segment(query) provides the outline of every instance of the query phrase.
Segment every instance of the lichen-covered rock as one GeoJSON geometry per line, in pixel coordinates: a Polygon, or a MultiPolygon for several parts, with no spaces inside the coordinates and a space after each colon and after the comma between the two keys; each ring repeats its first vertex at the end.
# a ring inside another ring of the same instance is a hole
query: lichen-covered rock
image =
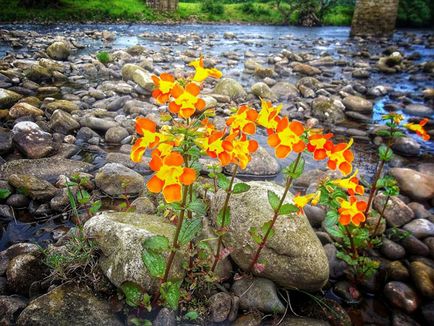
{"type": "Polygon", "coordinates": [[[20,294],[25,296],[29,296],[29,289],[33,282],[42,280],[45,277],[46,267],[42,262],[41,259],[31,254],[23,254],[15,257],[9,262],[8,267],[6,272],[7,282],[7,287],[10,292],[20,294]]]}
{"type": "Polygon", "coordinates": [[[241,84],[237,81],[233,79],[229,78],[224,78],[220,80],[219,80],[213,91],[215,94],[228,96],[233,100],[244,99],[247,95],[246,91],[243,88],[241,84]]]}
{"type": "Polygon", "coordinates": [[[75,103],[71,101],[67,100],[56,100],[46,105],[46,108],[49,112],[53,112],[57,110],[61,110],[70,113],[80,110],[79,106],[75,103]]]}
{"type": "Polygon", "coordinates": [[[59,60],[66,60],[70,54],[70,48],[65,42],[57,41],[51,44],[47,49],[47,53],[52,59],[59,60]]]}
{"type": "Polygon", "coordinates": [[[107,194],[114,196],[134,194],[140,194],[144,189],[144,181],[142,176],[138,173],[120,164],[116,163],[108,163],[101,168],[95,176],[95,180],[97,187],[107,194]]]}
{"type": "Polygon", "coordinates": [[[252,93],[258,97],[264,99],[268,99],[272,100],[276,98],[276,97],[271,90],[268,85],[263,82],[259,82],[252,85],[251,90],[252,93]]]}
{"type": "Polygon", "coordinates": [[[41,116],[45,113],[44,112],[38,108],[30,104],[23,102],[21,103],[17,103],[12,107],[10,108],[9,113],[10,116],[15,119],[24,116],[41,116]]]}
{"type": "Polygon", "coordinates": [[[22,97],[23,96],[13,91],[0,88],[0,109],[9,108],[14,104],[19,101],[22,97]]]}
{"type": "Polygon", "coordinates": [[[286,100],[290,97],[295,97],[299,95],[299,92],[296,86],[288,82],[279,82],[277,83],[271,87],[271,91],[281,100],[286,100]]]}
{"type": "Polygon", "coordinates": [[[4,325],[6,326],[11,325],[15,325],[15,322],[18,315],[27,305],[27,299],[23,297],[16,295],[8,296],[4,295],[0,295],[0,325],[4,325]]]}
{"type": "MultiPolygon", "coordinates": [[[[99,215],[93,217],[85,223],[84,228],[86,235],[93,239],[103,254],[100,260],[100,265],[104,273],[114,285],[119,286],[126,281],[130,281],[139,284],[147,291],[155,291],[159,285],[159,280],[150,276],[142,260],[143,244],[144,240],[155,235],[159,235],[167,237],[171,243],[175,233],[175,226],[166,222],[159,216],[153,215],[130,213],[116,213],[104,212],[99,215]]],[[[177,256],[176,261],[171,271],[171,277],[182,277],[183,274],[180,267],[180,260],[177,256]]]]}
{"type": "Polygon", "coordinates": [[[56,110],[52,115],[49,124],[49,128],[50,126],[51,130],[62,134],[68,134],[75,130],[80,128],[80,124],[68,113],[64,111],[60,110],[56,110]]]}
{"type": "Polygon", "coordinates": [[[38,178],[31,175],[17,174],[13,174],[8,178],[8,182],[14,187],[26,193],[29,197],[33,199],[42,201],[51,199],[55,194],[57,190],[53,185],[46,181],[38,178]]]}
{"type": "Polygon", "coordinates": [[[13,134],[13,141],[19,151],[27,158],[33,158],[33,159],[45,157],[55,152],[56,148],[56,144],[54,142],[51,134],[44,131],[35,123],[28,121],[23,121],[16,124],[12,130],[13,134]]]}
{"type": "Polygon", "coordinates": [[[111,310],[109,303],[98,298],[88,289],[82,286],[70,284],[64,284],[37,298],[30,302],[28,306],[21,313],[17,321],[17,326],[66,326],[73,325],[80,326],[105,325],[122,326],[123,324],[111,310]]]}
{"type": "MultiPolygon", "coordinates": [[[[323,248],[304,214],[290,217],[280,217],[275,224],[275,235],[271,237],[262,251],[260,261],[265,265],[265,269],[259,276],[271,279],[282,287],[310,290],[319,290],[328,280],[329,272],[328,261],[323,248]]],[[[272,218],[273,212],[268,202],[267,195],[268,190],[274,191],[278,196],[283,194],[283,187],[267,182],[254,181],[249,183],[251,189],[247,192],[232,196],[230,200],[231,214],[232,221],[227,232],[224,237],[224,245],[228,248],[232,248],[231,257],[242,269],[247,270],[257,246],[249,234],[250,227],[260,227],[272,218]]],[[[211,207],[211,215],[213,222],[223,204],[225,195],[224,191],[219,191],[216,195],[211,207]]],[[[285,202],[290,203],[292,197],[289,193],[285,202]]]]}
{"type": "Polygon", "coordinates": [[[344,108],[341,102],[330,99],[324,96],[319,96],[312,101],[312,115],[322,121],[326,121],[332,123],[340,123],[345,121],[345,115],[343,110],[344,108]]]}

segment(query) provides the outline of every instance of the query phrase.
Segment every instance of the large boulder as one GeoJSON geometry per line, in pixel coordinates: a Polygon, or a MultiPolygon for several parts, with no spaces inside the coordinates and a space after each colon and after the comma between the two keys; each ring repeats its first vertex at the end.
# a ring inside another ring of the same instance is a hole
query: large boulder
{"type": "Polygon", "coordinates": [[[67,283],[52,290],[46,294],[36,298],[22,311],[17,321],[17,325],[22,326],[26,326],[30,325],[37,326],[61,326],[74,325],[79,326],[102,325],[108,325],[119,326],[124,325],[113,312],[109,303],[97,297],[86,287],[67,283]]]}
{"type": "Polygon", "coordinates": [[[49,56],[53,59],[58,60],[66,60],[70,54],[70,49],[68,45],[64,42],[56,41],[49,46],[46,51],[48,55],[49,56]]]}
{"type": "Polygon", "coordinates": [[[49,157],[51,158],[29,159],[23,159],[10,161],[0,166],[0,179],[6,179],[13,174],[29,174],[35,177],[47,180],[50,179],[57,179],[58,176],[63,175],[71,176],[72,175],[79,172],[86,172],[92,168],[92,164],[80,161],[76,161],[58,157],[49,157]]]}
{"type": "Polygon", "coordinates": [[[0,88],[0,109],[9,108],[14,104],[19,101],[22,97],[23,96],[13,91],[8,90],[0,88]]]}
{"type": "Polygon", "coordinates": [[[224,78],[220,80],[219,80],[213,91],[215,94],[228,96],[233,100],[244,99],[247,95],[246,91],[243,88],[241,84],[237,81],[233,79],[229,78],[224,78]]]}
{"type": "Polygon", "coordinates": [[[114,196],[137,194],[141,193],[144,189],[144,180],[142,176],[138,173],[133,170],[126,167],[120,164],[116,163],[108,163],[101,168],[95,176],[95,180],[97,187],[107,194],[114,196]]]}
{"type": "Polygon", "coordinates": [[[403,193],[407,195],[413,199],[417,201],[421,201],[428,200],[434,197],[434,176],[416,171],[411,169],[405,168],[392,168],[390,171],[391,175],[397,179],[400,189],[403,193]]]}
{"type": "MultiPolygon", "coordinates": [[[[103,255],[100,259],[100,265],[104,273],[114,285],[118,286],[127,281],[135,282],[151,293],[159,287],[160,280],[150,276],[142,260],[143,242],[150,237],[158,235],[167,237],[171,243],[175,233],[175,226],[167,222],[161,217],[153,215],[130,213],[114,213],[104,212],[99,215],[93,217],[85,223],[84,228],[86,235],[94,240],[101,251],[103,255]]],[[[180,259],[176,255],[176,260],[171,272],[170,278],[182,277],[183,273],[180,267],[180,259]]]]}
{"type": "MultiPolygon", "coordinates": [[[[260,261],[266,266],[260,276],[267,278],[286,288],[297,288],[303,290],[319,290],[328,281],[329,269],[327,257],[321,244],[310,225],[305,214],[295,216],[280,216],[275,225],[275,235],[269,239],[261,254],[260,261]]],[[[283,193],[284,189],[280,186],[270,182],[254,181],[249,183],[251,189],[247,192],[232,196],[229,203],[231,210],[231,223],[224,237],[224,247],[233,249],[230,256],[242,269],[247,270],[257,246],[249,234],[249,228],[254,227],[261,228],[263,224],[272,218],[273,212],[268,203],[267,191],[272,190],[280,197],[283,193]]],[[[216,195],[211,206],[211,216],[214,222],[222,206],[225,198],[225,192],[219,191],[216,195]]],[[[293,196],[289,193],[285,202],[290,203],[293,196]]]]}

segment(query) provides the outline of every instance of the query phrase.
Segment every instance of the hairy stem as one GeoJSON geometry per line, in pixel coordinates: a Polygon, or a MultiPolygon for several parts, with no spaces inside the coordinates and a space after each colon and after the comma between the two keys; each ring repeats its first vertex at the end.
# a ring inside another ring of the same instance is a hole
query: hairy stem
{"type": "MultiPolygon", "coordinates": [[[[256,265],[259,259],[261,252],[265,245],[277,219],[278,218],[280,209],[292,184],[293,178],[289,177],[286,182],[285,189],[278,206],[274,212],[273,216],[272,221],[263,238],[257,249],[255,254],[248,269],[248,271],[253,271],[254,266],[256,265]]],[[[293,173],[295,172],[297,168],[301,158],[301,153],[299,153],[296,159],[294,166],[293,173]]]]}
{"type": "Polygon", "coordinates": [[[353,259],[357,258],[358,256],[358,252],[357,248],[354,243],[353,237],[349,229],[348,225],[344,227],[346,228],[345,229],[350,242],[351,249],[353,257],[353,259]]]}
{"type": "Polygon", "coordinates": [[[390,198],[389,194],[386,198],[385,202],[379,217],[374,230],[373,235],[375,236],[377,232],[381,221],[384,216],[385,210],[390,199],[390,198]]]}
{"type": "MultiPolygon", "coordinates": [[[[225,225],[226,217],[225,219],[227,209],[228,209],[229,200],[232,193],[232,188],[235,177],[237,173],[238,167],[238,165],[234,165],[230,182],[228,189],[226,191],[226,196],[222,212],[222,222],[221,229],[224,229],[225,225]]],[[[223,234],[219,234],[217,248],[214,257],[214,261],[210,272],[214,272],[218,262],[220,259],[220,253],[222,246],[223,238],[223,234]]]]}

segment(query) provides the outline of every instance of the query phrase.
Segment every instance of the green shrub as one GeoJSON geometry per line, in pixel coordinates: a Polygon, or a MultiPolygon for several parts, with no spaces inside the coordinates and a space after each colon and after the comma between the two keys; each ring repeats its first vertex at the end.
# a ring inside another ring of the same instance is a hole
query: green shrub
{"type": "Polygon", "coordinates": [[[102,51],[97,53],[96,57],[101,63],[106,64],[111,61],[111,58],[109,53],[105,51],[102,51]]]}
{"type": "Polygon", "coordinates": [[[224,5],[218,1],[214,0],[204,0],[201,6],[201,11],[212,15],[223,15],[224,13],[224,5]]]}
{"type": "Polygon", "coordinates": [[[20,0],[19,3],[20,6],[29,7],[38,7],[42,8],[49,7],[59,7],[60,5],[60,0],[20,0]]]}
{"type": "Polygon", "coordinates": [[[353,6],[349,6],[339,5],[338,6],[331,8],[325,15],[322,23],[326,25],[343,26],[347,26],[351,25],[352,15],[353,17],[354,8],[353,6]]]}
{"type": "Polygon", "coordinates": [[[241,5],[241,11],[245,14],[259,16],[268,16],[271,14],[269,9],[258,4],[252,3],[254,2],[248,1],[250,2],[246,2],[241,5]]]}
{"type": "Polygon", "coordinates": [[[400,26],[407,26],[416,27],[429,26],[431,23],[434,15],[429,5],[433,6],[429,0],[401,0],[399,4],[398,16],[397,23],[400,26]]]}

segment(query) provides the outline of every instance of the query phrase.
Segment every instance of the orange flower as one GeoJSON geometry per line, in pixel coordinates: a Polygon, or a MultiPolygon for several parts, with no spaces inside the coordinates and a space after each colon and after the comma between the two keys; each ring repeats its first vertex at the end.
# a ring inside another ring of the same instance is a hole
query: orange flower
{"type": "Polygon", "coordinates": [[[222,77],[222,74],[218,69],[214,68],[204,68],[203,58],[202,56],[198,59],[193,61],[188,64],[196,69],[196,71],[192,81],[199,82],[199,83],[203,81],[207,78],[210,77],[218,79],[222,77]]]}
{"type": "Polygon", "coordinates": [[[247,105],[241,105],[235,114],[229,117],[226,123],[234,131],[240,131],[246,134],[253,135],[256,131],[256,124],[255,124],[258,114],[256,110],[251,108],[247,105]]]}
{"type": "Polygon", "coordinates": [[[342,143],[335,145],[331,146],[331,149],[327,151],[327,155],[329,158],[328,167],[333,170],[339,169],[344,175],[350,174],[352,170],[352,166],[351,164],[354,159],[354,155],[349,149],[353,143],[353,139],[350,139],[349,143],[342,143]]]}
{"type": "Polygon", "coordinates": [[[193,115],[196,110],[203,110],[205,107],[205,101],[197,97],[200,92],[199,86],[194,83],[190,83],[186,85],[185,89],[181,86],[176,83],[171,92],[171,93],[175,100],[170,102],[168,107],[170,112],[178,114],[181,117],[186,119],[193,115]]]}
{"type": "Polygon", "coordinates": [[[317,133],[309,136],[308,140],[307,149],[310,152],[312,152],[315,160],[322,160],[326,158],[327,156],[327,151],[331,150],[333,146],[333,144],[330,140],[330,138],[334,135],[331,133],[325,134],[317,133]]]}
{"type": "Polygon", "coordinates": [[[258,148],[258,143],[254,140],[249,140],[245,134],[238,131],[230,134],[225,140],[230,142],[232,146],[231,157],[232,155],[232,163],[236,164],[242,169],[246,168],[251,159],[251,154],[255,152],[258,148]]]}
{"type": "Polygon", "coordinates": [[[147,186],[149,190],[154,193],[159,193],[162,191],[164,197],[167,203],[178,202],[182,200],[182,185],[187,186],[193,183],[196,179],[196,174],[195,170],[191,168],[183,167],[184,160],[181,154],[177,152],[173,152],[164,158],[160,157],[158,152],[156,150],[152,155],[152,159],[150,163],[151,169],[157,173],[148,181],[147,186]]]}
{"type": "Polygon", "coordinates": [[[136,162],[140,162],[144,153],[147,148],[151,148],[155,147],[158,143],[160,138],[159,139],[159,134],[156,130],[156,125],[153,121],[146,118],[136,118],[136,132],[144,137],[138,138],[132,148],[130,156],[132,161],[136,162]]]}
{"type": "Polygon", "coordinates": [[[275,107],[272,106],[271,102],[261,99],[261,110],[258,115],[257,122],[260,125],[266,128],[269,133],[271,133],[277,126],[280,119],[278,115],[282,109],[282,105],[275,107]]]}
{"type": "Polygon", "coordinates": [[[281,158],[287,157],[290,153],[292,151],[299,153],[303,151],[305,147],[305,144],[301,137],[305,130],[303,124],[297,121],[293,121],[289,122],[288,117],[286,117],[280,120],[276,128],[276,132],[269,135],[268,138],[268,143],[271,147],[275,148],[275,153],[276,157],[281,158]]]}
{"type": "Polygon", "coordinates": [[[317,204],[319,201],[321,193],[319,190],[318,192],[309,194],[302,196],[301,197],[298,193],[295,197],[294,195],[293,201],[295,205],[296,206],[300,209],[299,214],[302,213],[303,209],[307,204],[312,203],[312,205],[317,205],[317,204]]]}
{"type": "Polygon", "coordinates": [[[364,188],[363,186],[359,184],[359,179],[357,178],[358,170],[356,170],[353,174],[353,175],[347,178],[343,179],[333,180],[332,183],[337,185],[341,187],[342,188],[347,189],[350,196],[354,196],[355,194],[362,195],[364,194],[364,188]]]}
{"type": "Polygon", "coordinates": [[[362,221],[363,223],[366,219],[364,213],[367,207],[367,203],[364,201],[357,201],[357,198],[354,196],[350,196],[348,201],[342,198],[340,200],[340,207],[338,210],[339,215],[340,215],[339,219],[339,223],[345,226],[352,222],[354,225],[359,226],[362,221]]]}
{"type": "Polygon", "coordinates": [[[224,131],[212,131],[209,136],[205,137],[197,138],[196,143],[204,150],[205,150],[208,155],[213,158],[217,158],[222,166],[225,166],[231,163],[232,159],[232,154],[233,146],[231,142],[227,140],[223,139],[224,135],[224,131]]]}
{"type": "Polygon", "coordinates": [[[428,141],[430,138],[430,136],[423,127],[424,127],[429,120],[426,118],[425,118],[418,123],[420,124],[408,123],[403,126],[410,130],[416,132],[417,135],[421,137],[424,141],[428,141]]]}
{"type": "Polygon", "coordinates": [[[156,87],[156,89],[152,92],[152,96],[156,99],[158,103],[163,104],[167,102],[169,100],[171,92],[176,83],[175,82],[175,77],[167,73],[162,73],[159,78],[156,75],[152,75],[151,77],[156,87]]]}

